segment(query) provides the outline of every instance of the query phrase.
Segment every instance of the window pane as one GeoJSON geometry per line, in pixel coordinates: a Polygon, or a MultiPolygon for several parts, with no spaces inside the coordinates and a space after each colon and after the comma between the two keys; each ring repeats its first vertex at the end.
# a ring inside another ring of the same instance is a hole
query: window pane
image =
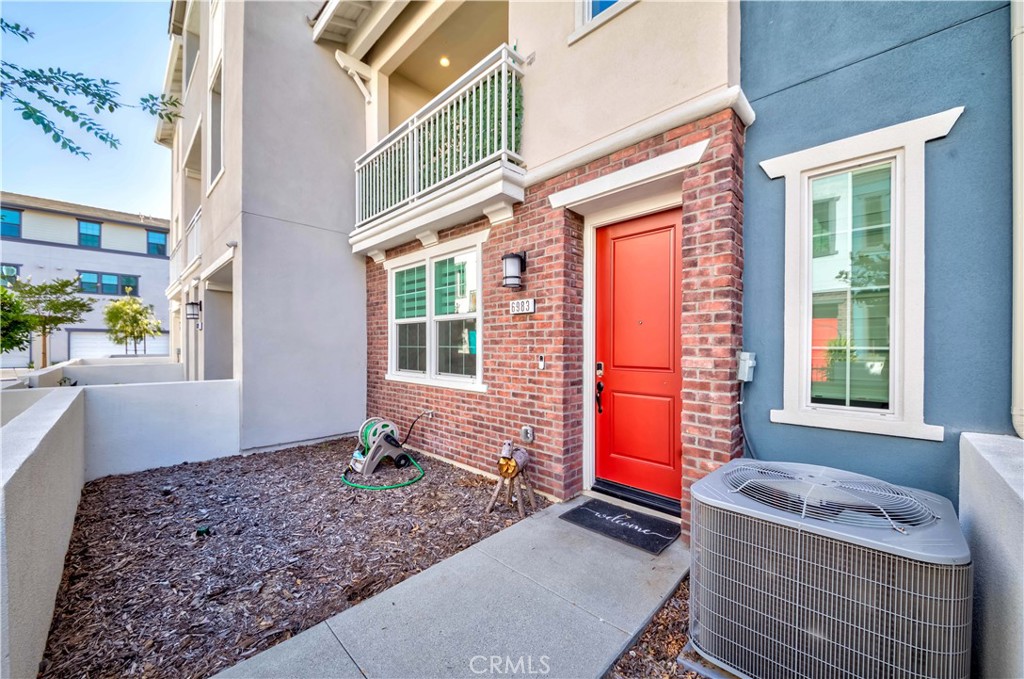
{"type": "Polygon", "coordinates": [[[100,247],[100,233],[101,225],[98,223],[79,221],[79,245],[87,247],[100,247]]]}
{"type": "Polygon", "coordinates": [[[425,265],[395,272],[395,319],[418,318],[426,317],[426,269],[425,265]]]}
{"type": "Polygon", "coordinates": [[[813,201],[813,257],[819,257],[835,254],[836,236],[836,202],[834,198],[813,201]]]}
{"type": "Polygon", "coordinates": [[[147,253],[153,255],[166,255],[167,233],[159,232],[147,231],[147,253]]]}
{"type": "Polygon", "coordinates": [[[101,293],[105,294],[114,295],[119,294],[118,275],[104,274],[101,277],[101,293]]]}
{"type": "Polygon", "coordinates": [[[121,281],[121,290],[122,294],[134,296],[138,296],[139,285],[137,276],[132,276],[124,275],[120,277],[121,281]]]}
{"type": "Polygon", "coordinates": [[[0,229],[2,229],[2,236],[13,237],[21,237],[21,212],[16,210],[8,209],[3,209],[0,212],[0,229]]]}
{"type": "Polygon", "coordinates": [[[0,268],[0,283],[5,287],[11,287],[17,278],[18,274],[18,267],[13,265],[3,265],[0,268]]]}
{"type": "Polygon", "coordinates": [[[477,337],[475,320],[437,321],[438,344],[437,353],[438,363],[437,370],[439,374],[467,376],[472,377],[476,376],[476,369],[477,337]]]}
{"type": "Polygon", "coordinates": [[[607,9],[614,5],[617,0],[591,0],[591,18],[595,17],[607,9]]]}
{"type": "Polygon", "coordinates": [[[813,222],[811,348],[811,403],[882,409],[889,409],[889,366],[891,339],[890,271],[891,267],[890,232],[892,163],[887,163],[812,180],[813,222]]]}
{"type": "Polygon", "coordinates": [[[442,315],[472,313],[476,311],[478,294],[477,285],[477,258],[475,253],[466,253],[435,262],[434,281],[434,315],[442,315]]]}
{"type": "Polygon", "coordinates": [[[426,373],[426,322],[397,324],[397,370],[426,373]]]}
{"type": "Polygon", "coordinates": [[[87,272],[80,273],[80,288],[82,292],[94,293],[98,293],[98,274],[87,272]]]}

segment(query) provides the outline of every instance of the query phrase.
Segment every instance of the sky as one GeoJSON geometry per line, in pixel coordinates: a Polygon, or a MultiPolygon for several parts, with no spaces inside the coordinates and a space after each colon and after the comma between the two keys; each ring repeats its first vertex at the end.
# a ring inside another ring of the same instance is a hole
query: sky
{"type": "MultiPolygon", "coordinates": [[[[158,217],[170,216],[170,150],[153,142],[157,119],[138,109],[126,108],[99,116],[100,121],[122,142],[118,149],[111,149],[81,130],[70,136],[93,155],[87,160],[65,152],[34,124],[24,120],[7,98],[2,103],[2,156],[0,160],[0,186],[2,190],[158,217]]],[[[35,32],[35,38],[26,43],[20,39],[3,36],[0,45],[3,60],[27,67],[56,67],[118,82],[122,102],[136,103],[141,96],[161,93],[169,45],[167,31],[169,3],[165,1],[141,2],[4,2],[0,3],[0,13],[6,21],[23,25],[35,32]]],[[[62,125],[69,134],[73,127],[62,125]]]]}

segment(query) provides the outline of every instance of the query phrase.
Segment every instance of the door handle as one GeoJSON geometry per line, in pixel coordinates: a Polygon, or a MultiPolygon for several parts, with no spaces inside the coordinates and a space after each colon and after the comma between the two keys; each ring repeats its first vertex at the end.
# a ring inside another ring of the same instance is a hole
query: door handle
{"type": "Polygon", "coordinates": [[[604,383],[600,381],[596,385],[596,403],[599,415],[603,413],[602,400],[602,393],[604,389],[604,383]]]}

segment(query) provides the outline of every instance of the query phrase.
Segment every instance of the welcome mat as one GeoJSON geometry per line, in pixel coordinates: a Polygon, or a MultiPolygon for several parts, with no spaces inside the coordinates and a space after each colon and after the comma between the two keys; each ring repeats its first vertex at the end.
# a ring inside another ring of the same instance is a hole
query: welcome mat
{"type": "Polygon", "coordinates": [[[596,499],[592,499],[561,514],[559,518],[656,555],[660,553],[680,536],[680,524],[658,518],[645,513],[629,511],[622,507],[596,499]]]}

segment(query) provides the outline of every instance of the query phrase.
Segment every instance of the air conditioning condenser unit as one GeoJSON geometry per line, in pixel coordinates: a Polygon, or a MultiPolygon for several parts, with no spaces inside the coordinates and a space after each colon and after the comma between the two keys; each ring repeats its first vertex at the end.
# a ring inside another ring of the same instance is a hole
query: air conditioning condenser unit
{"type": "Polygon", "coordinates": [[[692,550],[690,619],[691,641],[701,656],[740,676],[751,679],[829,678],[858,679],[966,678],[970,675],[972,572],[970,553],[951,502],[935,494],[893,485],[867,476],[814,465],[743,460],[728,463],[692,485],[692,550]]]}

